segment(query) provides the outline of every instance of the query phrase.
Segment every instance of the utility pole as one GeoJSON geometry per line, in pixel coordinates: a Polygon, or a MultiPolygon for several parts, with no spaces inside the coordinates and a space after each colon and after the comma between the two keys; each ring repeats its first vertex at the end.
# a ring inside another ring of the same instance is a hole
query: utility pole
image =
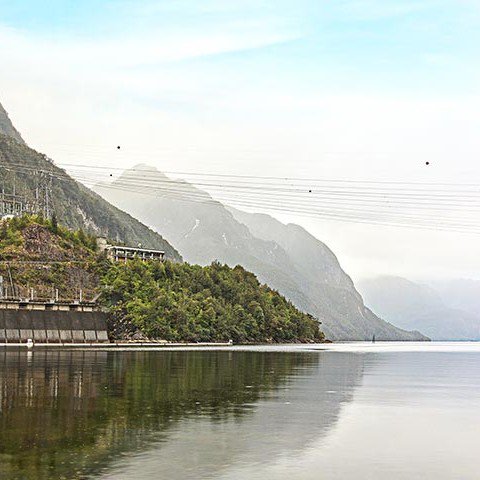
{"type": "Polygon", "coordinates": [[[6,214],[5,203],[5,183],[3,179],[2,186],[2,197],[1,214],[2,216],[6,214]]]}
{"type": "Polygon", "coordinates": [[[53,177],[53,173],[48,172],[50,173],[47,173],[48,177],[45,182],[45,217],[50,220],[50,202],[52,190],[53,177]]]}
{"type": "MultiPolygon", "coordinates": [[[[35,200],[34,213],[38,214],[39,212],[39,185],[38,178],[37,178],[36,183],[35,196],[35,200]]],[[[37,177],[38,171],[36,171],[35,174],[36,178],[37,177]]]]}

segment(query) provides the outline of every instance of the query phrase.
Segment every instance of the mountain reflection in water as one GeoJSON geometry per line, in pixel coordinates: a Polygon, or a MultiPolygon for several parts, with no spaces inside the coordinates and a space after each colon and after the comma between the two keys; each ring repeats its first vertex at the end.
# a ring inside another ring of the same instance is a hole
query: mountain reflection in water
{"type": "Polygon", "coordinates": [[[338,353],[334,355],[322,352],[292,351],[277,352],[269,351],[112,352],[8,351],[0,355],[0,478],[16,479],[77,478],[140,478],[138,470],[122,466],[135,458],[132,464],[143,463],[143,478],[197,478],[215,474],[232,465],[263,463],[285,453],[305,448],[308,443],[321,437],[337,420],[342,403],[349,401],[362,373],[363,356],[338,353]]]}

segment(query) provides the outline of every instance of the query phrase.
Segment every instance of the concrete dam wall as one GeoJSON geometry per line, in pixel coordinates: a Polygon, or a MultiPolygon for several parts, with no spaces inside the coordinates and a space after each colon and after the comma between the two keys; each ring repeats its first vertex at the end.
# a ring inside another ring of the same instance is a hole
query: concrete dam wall
{"type": "Polygon", "coordinates": [[[30,339],[37,343],[83,343],[108,342],[106,314],[98,311],[85,312],[81,311],[48,311],[20,310],[0,310],[0,343],[23,343],[30,339]]]}

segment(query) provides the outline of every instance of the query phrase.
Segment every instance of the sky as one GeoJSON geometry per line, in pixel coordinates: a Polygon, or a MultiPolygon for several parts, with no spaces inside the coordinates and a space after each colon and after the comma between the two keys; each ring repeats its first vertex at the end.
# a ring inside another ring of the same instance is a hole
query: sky
{"type": "MultiPolygon", "coordinates": [[[[289,177],[411,182],[480,183],[480,2],[473,0],[337,0],[272,0],[218,1],[83,0],[0,1],[0,100],[28,143],[60,163],[128,167],[145,162],[165,171],[289,177]],[[122,145],[121,153],[113,146],[122,145]]],[[[412,229],[329,221],[271,212],[282,220],[301,224],[333,249],[346,271],[356,279],[382,274],[406,276],[415,279],[463,277],[480,279],[480,243],[476,234],[412,229]]]]}

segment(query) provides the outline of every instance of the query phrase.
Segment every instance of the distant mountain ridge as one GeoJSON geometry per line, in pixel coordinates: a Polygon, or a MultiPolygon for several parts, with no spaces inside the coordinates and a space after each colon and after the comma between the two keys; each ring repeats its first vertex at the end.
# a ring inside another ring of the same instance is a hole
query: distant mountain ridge
{"type": "Polygon", "coordinates": [[[430,281],[429,286],[437,292],[444,298],[448,298],[448,305],[454,308],[464,309],[465,311],[475,312],[480,315],[480,280],[464,279],[451,279],[449,280],[444,280],[430,281]]]}
{"type": "Polygon", "coordinates": [[[406,329],[419,329],[434,340],[480,340],[480,311],[479,306],[480,282],[465,281],[447,282],[439,283],[438,287],[416,283],[401,277],[383,276],[361,281],[358,285],[367,304],[385,318],[406,329]],[[471,290],[465,292],[467,284],[471,290]],[[472,301],[469,305],[467,297],[472,301]]]}
{"type": "Polygon", "coordinates": [[[0,171],[2,185],[6,193],[11,193],[14,189],[16,194],[24,196],[27,202],[35,203],[40,178],[46,176],[51,179],[49,199],[50,207],[55,213],[59,222],[72,229],[82,228],[92,234],[107,236],[112,240],[133,245],[140,243],[146,247],[161,249],[165,251],[167,258],[177,261],[182,261],[181,257],[177,250],[158,234],[128,214],[115,207],[87,187],[70,177],[67,172],[57,166],[43,154],[37,152],[27,146],[18,132],[13,126],[2,106],[0,113],[0,171]]]}
{"type": "Polygon", "coordinates": [[[114,183],[116,188],[109,188],[109,184],[99,184],[92,188],[106,199],[158,231],[177,247],[186,261],[204,265],[216,259],[232,266],[239,264],[256,274],[260,280],[290,299],[296,306],[318,318],[327,337],[333,340],[371,340],[374,334],[378,340],[425,340],[424,336],[417,332],[406,332],[380,319],[365,306],[352,281],[341,268],[333,252],[321,242],[297,225],[284,225],[268,215],[256,216],[227,207],[211,198],[209,194],[186,182],[175,183],[175,195],[161,188],[171,180],[152,166],[140,165],[124,172],[114,183]],[[139,178],[147,178],[161,186],[156,191],[150,187],[144,191],[138,191],[139,178]],[[128,198],[121,192],[122,188],[129,190],[128,198]]]}

